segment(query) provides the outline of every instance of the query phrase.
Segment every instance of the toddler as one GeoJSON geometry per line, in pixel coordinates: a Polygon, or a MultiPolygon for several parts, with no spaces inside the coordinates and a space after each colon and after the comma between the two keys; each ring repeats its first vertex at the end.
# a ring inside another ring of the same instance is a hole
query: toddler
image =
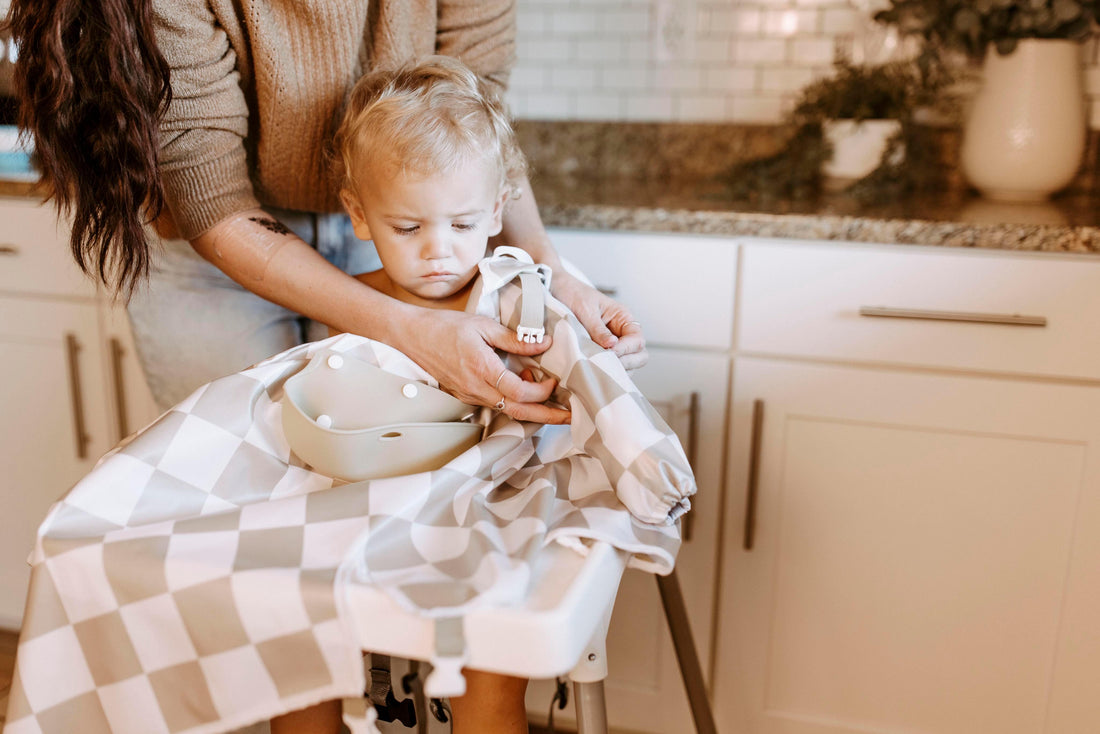
{"type": "MultiPolygon", "coordinates": [[[[343,174],[341,197],[359,239],[374,241],[383,268],[356,276],[374,288],[402,302],[434,309],[464,311],[491,237],[501,232],[503,209],[517,192],[513,182],[523,176],[526,166],[502,103],[474,73],[452,57],[434,56],[395,71],[370,73],[355,86],[337,136],[337,151],[343,174]]],[[[455,734],[510,734],[527,731],[524,697],[527,680],[466,669],[466,695],[451,699],[455,734]]],[[[339,717],[339,702],[333,701],[273,720],[273,734],[335,731],[339,717]]],[[[568,423],[569,411],[556,408],[553,422],[568,423]]],[[[531,379],[505,370],[496,381],[531,379]]],[[[539,385],[548,391],[554,381],[549,377],[539,385]]],[[[496,408],[508,411],[503,397],[496,408]]]]}

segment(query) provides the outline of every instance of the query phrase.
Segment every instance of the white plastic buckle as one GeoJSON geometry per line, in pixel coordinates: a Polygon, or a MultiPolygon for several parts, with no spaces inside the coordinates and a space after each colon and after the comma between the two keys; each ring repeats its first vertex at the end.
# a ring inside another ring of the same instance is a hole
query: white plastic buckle
{"type": "Polygon", "coordinates": [[[544,340],[545,334],[545,328],[539,327],[527,327],[522,325],[517,327],[517,335],[520,341],[527,343],[537,343],[541,344],[544,340]]]}

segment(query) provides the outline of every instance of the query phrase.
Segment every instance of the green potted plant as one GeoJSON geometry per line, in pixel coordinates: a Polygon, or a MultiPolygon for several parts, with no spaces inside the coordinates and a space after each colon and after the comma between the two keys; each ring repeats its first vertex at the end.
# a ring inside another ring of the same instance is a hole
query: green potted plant
{"type": "Polygon", "coordinates": [[[916,131],[914,116],[918,110],[934,103],[939,90],[948,80],[941,67],[906,62],[860,65],[841,59],[835,63],[834,74],[811,83],[802,90],[786,121],[791,133],[783,150],[773,155],[739,164],[725,176],[735,197],[750,199],[799,199],[813,196],[823,189],[836,190],[849,187],[877,172],[889,171],[891,177],[906,176],[902,160],[909,145],[916,131]]]}
{"type": "Polygon", "coordinates": [[[922,38],[928,53],[961,52],[974,59],[982,58],[983,84],[974,99],[965,124],[961,157],[963,171],[972,184],[989,198],[1014,201],[1041,200],[1069,184],[1079,167],[1085,144],[1085,109],[1079,42],[1093,34],[1100,16],[1100,0],[890,0],[890,6],[874,16],[878,21],[896,26],[901,32],[922,38]]]}
{"type": "MultiPolygon", "coordinates": [[[[798,124],[820,125],[821,133],[831,153],[823,161],[822,173],[829,188],[839,188],[864,177],[876,168],[882,160],[891,140],[899,136],[903,123],[911,118],[916,102],[916,91],[919,87],[912,77],[912,67],[907,64],[858,65],[843,60],[836,62],[834,75],[809,84],[802,92],[792,115],[798,124]]],[[[892,152],[895,156],[904,154],[900,147],[895,147],[892,152]]]]}

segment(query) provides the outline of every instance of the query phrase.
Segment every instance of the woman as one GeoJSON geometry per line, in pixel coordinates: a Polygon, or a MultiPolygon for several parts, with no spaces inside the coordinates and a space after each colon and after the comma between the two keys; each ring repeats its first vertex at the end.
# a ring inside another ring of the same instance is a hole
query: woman
{"type": "MultiPolygon", "coordinates": [[[[298,0],[13,0],[8,23],[21,52],[15,71],[20,127],[32,134],[47,185],[72,222],[71,250],[80,267],[127,299],[144,366],[157,400],[165,406],[178,402],[196,386],[324,333],[313,328],[323,324],[385,342],[410,356],[465,403],[504,406],[514,419],[561,423],[560,410],[543,405],[554,385],[526,382],[506,371],[494,348],[520,354],[540,353],[550,344],[526,344],[496,321],[456,312],[442,313],[398,302],[350,276],[378,266],[369,247],[355,239],[340,209],[336,183],[329,174],[326,149],[348,90],[364,72],[434,53],[458,57],[491,83],[503,86],[514,58],[515,8],[511,0],[316,0],[307,8],[298,0]],[[166,241],[162,250],[149,247],[150,223],[166,241]]],[[[615,350],[629,369],[647,361],[640,329],[624,308],[564,272],[540,221],[529,183],[523,180],[520,199],[505,213],[500,241],[521,246],[555,270],[554,294],[575,312],[597,343],[615,350]]],[[[334,709],[320,705],[272,722],[273,731],[331,730],[334,709]]]]}
{"type": "MultiPolygon", "coordinates": [[[[146,372],[158,402],[172,405],[202,383],[323,333],[320,324],[378,339],[408,354],[465,403],[495,405],[504,400],[506,412],[518,419],[555,423],[563,417],[543,404],[553,386],[507,375],[494,347],[518,354],[540,353],[548,344],[525,344],[499,323],[460,313],[441,315],[393,300],[350,276],[378,266],[370,246],[355,239],[340,209],[326,149],[348,90],[365,69],[387,67],[431,53],[456,56],[493,84],[503,86],[514,59],[515,0],[318,0],[307,9],[289,0],[94,0],[13,0],[10,18],[12,33],[22,50],[15,73],[22,127],[32,133],[46,181],[73,222],[71,246],[78,265],[130,300],[130,315],[146,372]],[[147,222],[167,240],[162,251],[149,248],[147,222]]],[[[553,293],[576,313],[598,344],[616,351],[630,370],[647,361],[640,327],[621,306],[564,272],[542,225],[528,181],[523,180],[520,198],[506,211],[499,242],[518,245],[555,270],[553,293]]]]}

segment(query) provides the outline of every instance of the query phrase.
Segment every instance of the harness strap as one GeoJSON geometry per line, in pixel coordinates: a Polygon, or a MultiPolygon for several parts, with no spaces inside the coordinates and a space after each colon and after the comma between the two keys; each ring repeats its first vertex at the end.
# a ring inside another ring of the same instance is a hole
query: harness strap
{"type": "Polygon", "coordinates": [[[534,272],[522,272],[519,276],[522,289],[521,300],[521,314],[519,324],[517,328],[517,335],[521,341],[528,343],[542,343],[545,335],[545,287],[539,274],[534,272]]]}

